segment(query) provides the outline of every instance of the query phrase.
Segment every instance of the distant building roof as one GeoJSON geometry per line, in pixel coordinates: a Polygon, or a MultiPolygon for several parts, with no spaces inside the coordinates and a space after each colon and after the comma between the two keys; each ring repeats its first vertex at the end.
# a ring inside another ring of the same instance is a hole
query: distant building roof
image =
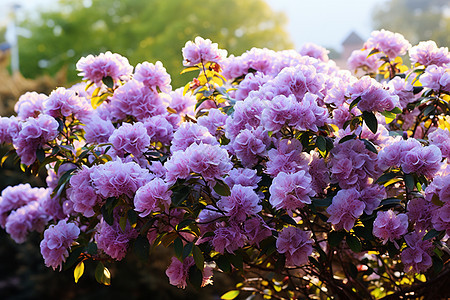
{"type": "Polygon", "coordinates": [[[342,43],[342,45],[359,45],[364,43],[364,41],[358,34],[353,31],[348,35],[348,36],[342,43]]]}
{"type": "Polygon", "coordinates": [[[0,51],[5,51],[10,49],[11,47],[11,45],[9,43],[5,42],[4,43],[0,43],[0,51]]]}

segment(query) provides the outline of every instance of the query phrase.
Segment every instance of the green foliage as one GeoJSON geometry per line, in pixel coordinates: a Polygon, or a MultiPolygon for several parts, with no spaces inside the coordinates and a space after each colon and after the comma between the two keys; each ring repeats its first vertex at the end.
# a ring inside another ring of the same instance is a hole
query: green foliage
{"type": "Polygon", "coordinates": [[[61,0],[55,11],[42,12],[38,20],[29,18],[19,25],[31,31],[33,37],[20,39],[20,54],[22,62],[22,71],[25,77],[33,77],[45,73],[54,74],[64,66],[68,66],[68,78],[70,82],[78,79],[75,65],[80,57],[107,51],[115,52],[127,56],[133,65],[146,60],[150,62],[161,61],[172,76],[172,84],[175,89],[188,81],[189,75],[178,75],[182,59],[181,50],[185,43],[197,36],[210,39],[219,44],[220,48],[227,49],[230,54],[239,55],[253,47],[265,47],[277,50],[293,47],[284,28],[286,17],[279,13],[274,13],[263,0],[250,0],[246,1],[232,0],[216,0],[199,3],[193,0],[168,0],[164,1],[150,0],[123,0],[119,1],[93,0],[91,6],[85,8],[82,1],[72,0],[61,0]]]}
{"type": "Polygon", "coordinates": [[[450,18],[445,8],[449,8],[448,1],[442,0],[392,0],[386,3],[379,4],[375,9],[372,17],[375,29],[379,29],[383,28],[394,32],[398,32],[404,35],[413,45],[420,41],[435,40],[438,46],[450,46],[450,18]]]}

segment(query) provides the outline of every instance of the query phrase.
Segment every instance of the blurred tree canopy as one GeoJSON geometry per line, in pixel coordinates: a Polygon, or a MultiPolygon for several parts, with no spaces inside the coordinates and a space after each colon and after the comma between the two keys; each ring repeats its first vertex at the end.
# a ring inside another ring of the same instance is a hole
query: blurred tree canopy
{"type": "Polygon", "coordinates": [[[145,61],[153,62],[161,60],[172,78],[172,86],[175,88],[185,84],[187,80],[178,75],[182,69],[182,55],[180,50],[186,42],[198,35],[218,43],[220,47],[228,50],[230,54],[239,55],[253,47],[265,47],[277,50],[289,48],[294,46],[284,28],[286,17],[273,11],[264,0],[214,0],[199,2],[194,0],[85,0],[60,0],[56,10],[42,12],[39,18],[26,20],[18,25],[31,31],[32,38],[20,38],[21,71],[25,77],[34,77],[43,73],[54,74],[64,66],[68,67],[68,81],[78,80],[74,66],[80,57],[107,51],[115,52],[127,57],[132,65],[145,61]]]}
{"type": "Polygon", "coordinates": [[[386,3],[378,4],[375,9],[372,18],[375,29],[383,29],[401,33],[414,45],[421,41],[433,40],[441,47],[446,47],[450,46],[450,2],[446,0],[391,0],[386,3]]]}

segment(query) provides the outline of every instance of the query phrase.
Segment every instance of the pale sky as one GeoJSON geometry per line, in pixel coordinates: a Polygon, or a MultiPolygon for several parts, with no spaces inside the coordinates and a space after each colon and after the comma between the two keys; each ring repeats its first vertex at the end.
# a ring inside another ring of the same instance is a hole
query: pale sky
{"type": "MultiPolygon", "coordinates": [[[[355,31],[362,39],[366,40],[369,36],[372,30],[371,23],[371,14],[374,6],[378,3],[383,4],[388,0],[266,0],[274,10],[283,12],[287,15],[288,19],[287,29],[291,36],[296,48],[307,42],[312,42],[327,47],[332,47],[339,51],[342,42],[348,35],[351,31],[355,31]]],[[[22,8],[31,11],[44,7],[51,7],[57,0],[0,0],[0,25],[5,22],[12,3],[16,3],[21,4],[22,8]]]]}

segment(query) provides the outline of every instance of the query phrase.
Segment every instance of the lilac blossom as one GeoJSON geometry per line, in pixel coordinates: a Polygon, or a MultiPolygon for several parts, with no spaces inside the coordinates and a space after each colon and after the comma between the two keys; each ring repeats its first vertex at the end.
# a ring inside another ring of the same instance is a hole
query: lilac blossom
{"type": "Polygon", "coordinates": [[[87,143],[94,144],[98,144],[107,143],[110,137],[115,130],[114,126],[110,120],[102,120],[99,116],[95,115],[90,118],[86,120],[84,128],[85,132],[84,137],[87,143]]]}
{"type": "Polygon", "coordinates": [[[442,154],[442,157],[445,158],[450,161],[450,133],[449,129],[445,128],[446,129],[438,128],[436,130],[430,133],[429,132],[428,138],[431,145],[433,145],[437,146],[440,150],[442,154]]]}
{"type": "Polygon", "coordinates": [[[42,211],[38,201],[33,201],[11,212],[11,214],[7,217],[5,225],[5,229],[6,231],[16,243],[21,243],[25,242],[29,232],[34,231],[43,232],[49,218],[47,214],[43,211],[42,211]]]}
{"type": "Polygon", "coordinates": [[[35,92],[27,92],[18,98],[20,99],[16,103],[13,110],[17,113],[17,117],[22,120],[25,120],[30,117],[36,118],[39,114],[43,113],[44,109],[43,103],[47,99],[47,95],[43,94],[39,94],[35,92]]]}
{"type": "Polygon", "coordinates": [[[154,64],[147,62],[139,63],[136,67],[135,72],[133,78],[138,81],[143,83],[146,86],[150,88],[156,92],[161,91],[165,93],[169,93],[172,89],[170,84],[171,80],[170,76],[167,72],[163,65],[159,60],[154,64]]]}
{"type": "Polygon", "coordinates": [[[174,130],[174,126],[169,122],[165,116],[161,115],[157,115],[144,120],[144,126],[146,129],[151,142],[160,142],[165,145],[170,145],[173,138],[174,130]]]}
{"type": "Polygon", "coordinates": [[[231,221],[240,222],[245,221],[247,217],[253,216],[262,210],[262,206],[259,204],[260,200],[259,196],[254,192],[252,187],[244,186],[237,184],[232,187],[230,196],[222,197],[217,203],[218,207],[219,207],[229,216],[231,221]]]}
{"type": "Polygon", "coordinates": [[[195,105],[197,101],[195,97],[195,96],[190,93],[185,93],[187,94],[183,95],[183,88],[179,88],[174,91],[169,92],[170,99],[168,105],[169,107],[173,109],[179,114],[185,114],[194,115],[195,113],[195,105]]]}
{"type": "Polygon", "coordinates": [[[266,173],[274,177],[278,175],[281,172],[290,173],[294,173],[301,170],[307,170],[309,169],[308,165],[310,158],[308,154],[302,152],[302,146],[299,140],[295,139],[282,139],[276,143],[276,147],[268,151],[268,156],[269,160],[267,163],[266,173]]]}
{"type": "Polygon", "coordinates": [[[282,229],[276,241],[276,245],[278,252],[286,255],[286,266],[302,266],[308,262],[308,257],[312,254],[313,248],[312,246],[313,242],[310,231],[304,231],[299,228],[290,226],[282,229]]]}
{"type": "Polygon", "coordinates": [[[431,213],[433,205],[432,203],[428,201],[423,198],[413,198],[408,202],[407,207],[407,212],[409,223],[414,224],[414,229],[421,231],[426,230],[432,227],[432,217],[431,213]]]}
{"type": "MultiPolygon", "coordinates": [[[[171,263],[167,269],[166,274],[169,279],[170,284],[178,287],[179,288],[186,288],[187,284],[187,280],[189,275],[189,268],[195,265],[194,257],[188,256],[182,262],[175,257],[172,257],[171,263]]],[[[212,269],[206,265],[202,272],[202,287],[208,284],[212,283],[211,276],[212,278],[212,269]]]]}
{"type": "Polygon", "coordinates": [[[257,72],[255,73],[248,73],[245,77],[239,84],[235,93],[234,98],[237,100],[244,100],[248,96],[251,91],[258,91],[261,86],[263,85],[272,78],[271,76],[263,74],[262,72],[257,72]]]}
{"type": "Polygon", "coordinates": [[[411,83],[397,76],[392,79],[391,79],[387,85],[388,90],[394,95],[396,95],[399,97],[399,101],[400,105],[399,107],[403,109],[407,107],[407,104],[414,102],[416,98],[413,92],[413,87],[411,83]]]}
{"type": "Polygon", "coordinates": [[[386,198],[386,192],[384,186],[376,184],[372,184],[365,187],[360,192],[360,199],[365,205],[364,211],[367,215],[371,215],[376,208],[380,205],[381,201],[381,200],[386,198]]]}
{"type": "Polygon", "coordinates": [[[97,243],[98,248],[115,260],[119,261],[123,259],[126,255],[131,240],[136,238],[140,234],[136,229],[131,227],[128,222],[124,230],[120,227],[119,222],[115,222],[113,226],[108,225],[106,222],[102,221],[98,226],[97,231],[95,235],[95,240],[97,243]]]}
{"type": "Polygon", "coordinates": [[[371,36],[368,40],[363,46],[367,49],[374,48],[382,52],[387,55],[389,59],[394,59],[395,57],[404,55],[410,49],[411,45],[404,37],[404,36],[398,33],[394,33],[383,29],[371,32],[371,36]]]}
{"type": "Polygon", "coordinates": [[[358,102],[357,107],[362,111],[381,112],[385,111],[389,111],[400,105],[399,96],[391,94],[388,90],[384,89],[382,84],[379,83],[372,78],[368,76],[364,76],[349,87],[347,90],[346,96],[349,97],[347,101],[349,104],[358,98],[361,98],[358,102]]]}
{"type": "Polygon", "coordinates": [[[205,144],[216,145],[219,143],[214,136],[209,132],[207,128],[198,124],[190,122],[183,122],[179,128],[174,132],[171,148],[170,148],[172,153],[180,150],[184,151],[192,144],[197,144],[201,143],[205,144]]]}
{"type": "Polygon", "coordinates": [[[400,239],[403,235],[407,233],[408,229],[408,216],[402,213],[396,214],[392,209],[387,211],[378,211],[377,216],[373,224],[373,234],[382,240],[383,244],[386,244],[387,241],[395,242],[395,240],[400,239]]]}
{"type": "Polygon", "coordinates": [[[142,156],[148,149],[150,142],[150,138],[145,127],[143,123],[137,122],[133,124],[127,123],[123,123],[122,126],[115,130],[109,138],[109,141],[120,156],[122,156],[126,153],[129,153],[136,157],[142,156]]]}
{"type": "Polygon", "coordinates": [[[371,49],[367,49],[363,50],[354,50],[351,54],[347,61],[347,65],[350,71],[357,73],[358,69],[360,69],[366,73],[376,73],[378,69],[383,63],[379,58],[379,55],[376,54],[369,56],[371,49]]]}
{"type": "Polygon", "coordinates": [[[78,96],[74,91],[60,87],[55,90],[44,100],[43,105],[44,108],[43,113],[53,117],[58,118],[68,117],[73,115],[80,119],[86,118],[90,116],[92,112],[92,108],[89,104],[86,99],[78,96]]]}
{"type": "Polygon", "coordinates": [[[72,209],[76,212],[80,213],[87,217],[91,217],[95,215],[94,208],[104,203],[104,201],[96,192],[95,188],[92,183],[91,176],[93,169],[83,165],[82,169],[77,171],[70,179],[70,185],[66,192],[68,198],[72,203],[72,209]]]}
{"type": "Polygon", "coordinates": [[[271,229],[265,224],[262,218],[256,217],[255,217],[247,219],[244,223],[244,231],[249,243],[249,244],[256,245],[259,247],[259,242],[272,235],[271,229]]]}
{"type": "Polygon", "coordinates": [[[237,168],[229,171],[228,175],[224,180],[227,185],[231,188],[235,185],[240,184],[238,185],[253,187],[251,188],[256,189],[261,178],[260,176],[257,176],[257,171],[253,169],[245,168],[237,168]]]}
{"type": "Polygon", "coordinates": [[[214,236],[211,242],[214,250],[222,254],[226,251],[232,254],[238,249],[244,246],[247,241],[246,237],[237,226],[231,226],[229,227],[223,227],[219,228],[214,231],[214,236]]]}
{"type": "Polygon", "coordinates": [[[83,80],[87,80],[94,83],[98,86],[100,86],[102,82],[103,78],[111,77],[115,83],[121,80],[129,78],[134,68],[129,64],[128,59],[118,54],[107,51],[106,53],[101,53],[97,56],[89,55],[87,57],[83,57],[77,62],[76,67],[79,72],[80,70],[79,76],[83,76],[83,80]]]}
{"type": "Polygon", "coordinates": [[[80,233],[80,229],[73,223],[69,223],[65,220],[61,220],[55,225],[50,225],[48,229],[44,233],[44,237],[40,244],[41,253],[44,259],[46,267],[52,267],[54,270],[59,267],[61,271],[63,263],[69,255],[68,249],[70,249],[73,243],[78,237],[80,233]]]}
{"type": "Polygon", "coordinates": [[[311,203],[310,197],[314,196],[315,194],[311,187],[311,176],[303,170],[293,173],[288,173],[280,172],[273,180],[272,184],[269,189],[271,195],[269,201],[275,209],[281,209],[294,210],[303,208],[307,204],[311,203]]]}
{"type": "Polygon", "coordinates": [[[155,178],[137,190],[134,199],[135,211],[140,212],[139,216],[144,217],[148,215],[153,212],[162,211],[167,211],[171,203],[171,199],[172,191],[168,189],[169,185],[159,178],[155,178]]]}
{"type": "Polygon", "coordinates": [[[305,43],[300,47],[299,52],[302,55],[309,56],[320,60],[324,62],[326,62],[329,60],[328,55],[329,51],[323,47],[313,43],[305,43]]]}
{"type": "Polygon", "coordinates": [[[200,116],[197,120],[197,124],[201,126],[206,127],[211,134],[211,135],[216,136],[218,135],[217,132],[219,129],[223,128],[225,124],[228,117],[227,115],[222,112],[218,109],[213,108],[209,110],[207,115],[200,116]]]}
{"type": "Polygon", "coordinates": [[[424,87],[426,87],[436,91],[444,91],[450,94],[450,71],[444,67],[440,67],[433,65],[426,67],[424,74],[420,77],[420,81],[424,87]]]}
{"type": "Polygon", "coordinates": [[[30,165],[36,160],[36,150],[45,146],[46,143],[56,138],[59,132],[58,133],[59,124],[54,118],[48,115],[42,114],[35,118],[29,118],[23,123],[20,131],[13,139],[14,146],[23,164],[30,165]]]}
{"type": "Polygon", "coordinates": [[[425,233],[424,231],[419,232],[415,231],[408,234],[404,237],[408,247],[404,249],[401,254],[401,259],[404,265],[404,271],[410,273],[417,273],[424,272],[432,266],[432,261],[431,254],[434,247],[431,240],[427,240],[425,241],[422,239],[425,233]]]}
{"type": "Polygon", "coordinates": [[[211,40],[207,39],[206,40],[198,36],[195,38],[194,42],[188,41],[182,49],[183,57],[183,66],[193,66],[202,63],[212,62],[220,64],[222,60],[226,58],[227,54],[226,50],[219,49],[217,43],[212,43],[211,40]]]}
{"type": "Polygon", "coordinates": [[[266,155],[268,146],[271,140],[267,132],[262,126],[255,129],[245,129],[240,132],[232,142],[231,146],[234,152],[239,159],[242,163],[244,167],[252,167],[257,164],[260,158],[266,155]]]}
{"type": "Polygon", "coordinates": [[[348,231],[354,226],[356,219],[360,217],[364,211],[365,205],[364,201],[359,200],[361,195],[355,188],[339,190],[337,194],[332,198],[332,204],[328,207],[326,211],[330,216],[328,220],[333,226],[335,230],[339,230],[344,229],[348,231]]]}
{"type": "Polygon", "coordinates": [[[412,63],[417,63],[426,66],[435,65],[441,67],[445,65],[450,63],[450,55],[447,47],[438,48],[437,44],[433,41],[429,40],[430,41],[423,41],[409,49],[409,55],[412,63]]]}
{"type": "Polygon", "coordinates": [[[327,168],[325,160],[315,151],[311,151],[309,156],[310,158],[308,171],[311,176],[312,180],[311,185],[312,190],[317,194],[321,194],[326,189],[330,182],[330,173],[328,168],[327,168]]]}

